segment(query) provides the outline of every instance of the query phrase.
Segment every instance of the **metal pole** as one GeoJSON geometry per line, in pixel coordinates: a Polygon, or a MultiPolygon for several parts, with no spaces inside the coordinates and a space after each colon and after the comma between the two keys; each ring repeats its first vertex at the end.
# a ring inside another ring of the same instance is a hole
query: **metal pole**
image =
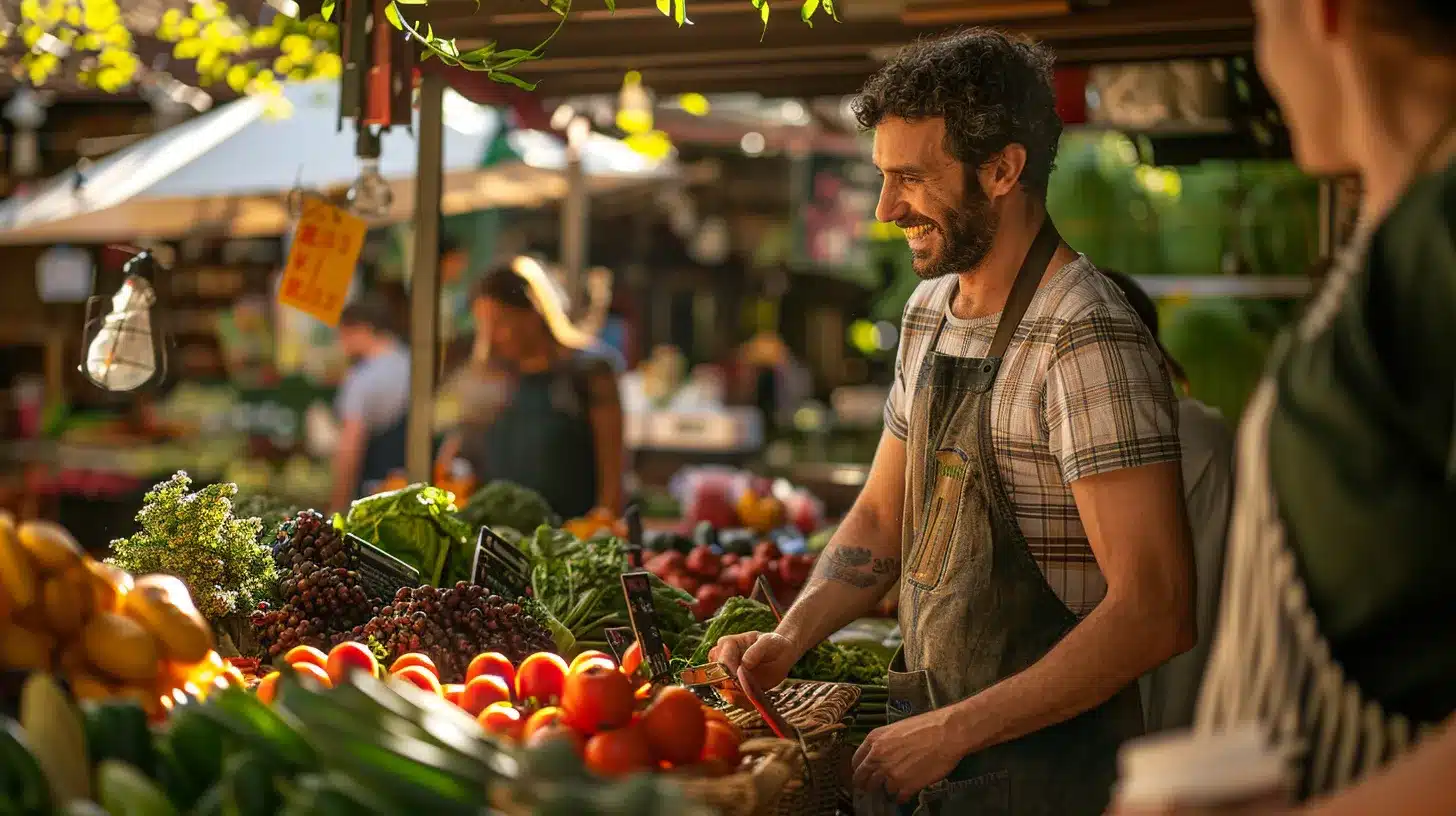
{"type": "Polygon", "coordinates": [[[432,481],[434,398],[440,291],[439,243],[441,231],[441,208],[443,161],[443,108],[444,80],[438,73],[428,72],[421,76],[417,171],[415,183],[415,216],[410,295],[410,403],[407,430],[406,470],[411,483],[432,481]]]}
{"type": "Polygon", "coordinates": [[[567,187],[562,206],[560,261],[564,278],[563,282],[569,298],[574,319],[579,319],[584,314],[586,303],[585,268],[588,241],[589,193],[582,157],[591,124],[583,117],[576,117],[568,126],[566,136],[566,177],[567,187]]]}

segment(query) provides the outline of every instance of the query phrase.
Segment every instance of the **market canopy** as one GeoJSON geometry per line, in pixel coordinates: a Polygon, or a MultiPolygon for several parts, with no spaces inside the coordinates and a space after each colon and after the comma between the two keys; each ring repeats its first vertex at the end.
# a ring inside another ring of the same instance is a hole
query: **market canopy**
{"type": "MultiPolygon", "coordinates": [[[[338,128],[338,82],[322,81],[287,85],[281,98],[245,97],[124,148],[89,167],[79,166],[52,179],[32,194],[0,203],[0,244],[107,241],[181,237],[200,230],[219,231],[235,237],[281,235],[291,222],[287,194],[296,188],[329,194],[347,189],[360,174],[352,124],[338,128]]],[[[552,133],[508,129],[501,111],[473,103],[448,90],[444,102],[444,213],[451,214],[505,206],[533,206],[565,196],[566,145],[552,133]]],[[[600,192],[667,176],[672,165],[647,159],[611,137],[594,133],[584,148],[582,165],[593,191],[600,192]]],[[[382,137],[378,172],[389,182],[394,197],[384,222],[402,222],[414,217],[414,177],[418,151],[414,132],[396,127],[382,137]]]]}

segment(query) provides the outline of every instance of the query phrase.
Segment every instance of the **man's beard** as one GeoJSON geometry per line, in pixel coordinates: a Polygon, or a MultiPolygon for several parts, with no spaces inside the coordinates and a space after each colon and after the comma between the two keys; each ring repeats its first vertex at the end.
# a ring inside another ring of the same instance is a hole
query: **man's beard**
{"type": "Polygon", "coordinates": [[[989,199],[972,177],[965,206],[953,212],[946,224],[936,224],[941,239],[939,251],[929,258],[914,257],[912,265],[917,276],[925,281],[970,271],[982,263],[991,250],[999,223],[999,213],[992,207],[989,199]]]}

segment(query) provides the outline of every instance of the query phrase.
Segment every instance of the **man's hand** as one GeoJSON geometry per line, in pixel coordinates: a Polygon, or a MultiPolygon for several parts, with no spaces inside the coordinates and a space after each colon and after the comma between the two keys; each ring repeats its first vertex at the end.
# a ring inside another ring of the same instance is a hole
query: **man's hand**
{"type": "Polygon", "coordinates": [[[872,792],[882,788],[901,803],[907,802],[924,788],[947,777],[965,755],[961,739],[956,737],[955,723],[946,709],[939,709],[876,729],[868,735],[852,758],[854,788],[872,792]]]}
{"type": "Polygon", "coordinates": [[[740,666],[748,670],[763,689],[774,688],[786,678],[791,667],[802,656],[801,651],[785,636],[775,633],[763,633],[751,631],[720,639],[709,653],[710,660],[723,663],[730,673],[736,674],[740,666]]]}

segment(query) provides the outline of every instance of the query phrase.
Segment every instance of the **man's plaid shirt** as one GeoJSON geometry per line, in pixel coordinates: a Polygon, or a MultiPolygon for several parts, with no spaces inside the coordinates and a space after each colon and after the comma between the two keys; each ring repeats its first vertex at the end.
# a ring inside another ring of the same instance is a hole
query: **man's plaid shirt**
{"type": "MultiPolygon", "coordinates": [[[[1013,337],[992,392],[992,437],[998,465],[1024,536],[1053,589],[1076,615],[1085,615],[1106,595],[1106,585],[1091,550],[1069,485],[1077,479],[1118,469],[1180,460],[1176,399],[1157,345],[1117,288],[1083,255],[1043,281],[1013,337]]],[[[896,437],[905,440],[915,377],[940,319],[947,319],[937,351],[960,357],[981,357],[988,351],[1000,314],[962,321],[948,311],[959,278],[948,276],[919,284],[907,305],[903,318],[895,379],[885,409],[886,426],[896,437]]]]}

